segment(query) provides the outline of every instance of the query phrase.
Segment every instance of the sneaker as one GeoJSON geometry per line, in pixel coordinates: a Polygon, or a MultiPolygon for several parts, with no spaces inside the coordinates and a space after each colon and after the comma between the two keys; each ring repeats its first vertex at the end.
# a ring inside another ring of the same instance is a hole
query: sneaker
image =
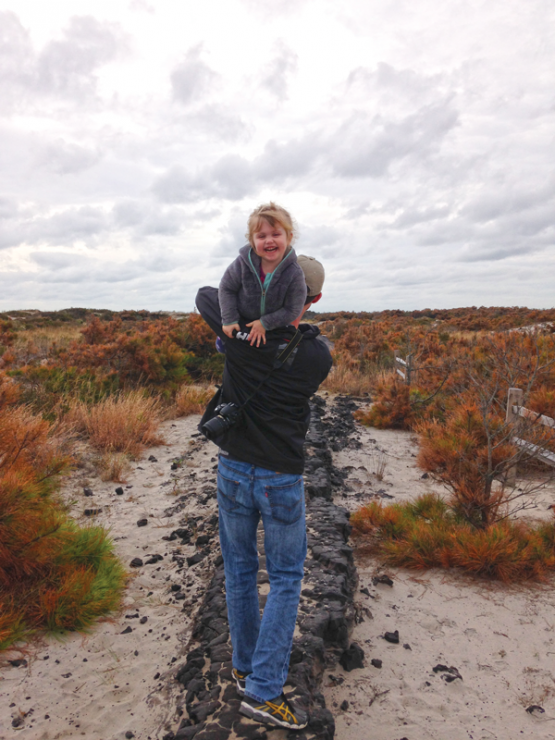
{"type": "Polygon", "coordinates": [[[241,672],[234,668],[232,670],[232,679],[235,680],[237,693],[241,696],[245,696],[246,682],[246,677],[250,674],[241,672]]]}
{"type": "Polygon", "coordinates": [[[238,712],[256,721],[281,727],[293,730],[300,730],[306,727],[308,723],[307,714],[294,708],[287,699],[283,693],[282,695],[274,699],[260,702],[247,696],[244,696],[238,712]]]}

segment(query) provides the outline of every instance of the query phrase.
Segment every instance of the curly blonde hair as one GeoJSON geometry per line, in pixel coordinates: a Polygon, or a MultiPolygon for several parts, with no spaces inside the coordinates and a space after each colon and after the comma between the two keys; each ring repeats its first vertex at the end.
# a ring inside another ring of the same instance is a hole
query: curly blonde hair
{"type": "Polygon", "coordinates": [[[250,214],[248,221],[248,231],[245,235],[252,246],[254,246],[253,236],[260,229],[262,220],[267,221],[273,228],[277,222],[285,231],[290,240],[290,244],[294,242],[297,236],[297,226],[289,212],[284,207],[277,205],[273,201],[259,206],[250,214]]]}

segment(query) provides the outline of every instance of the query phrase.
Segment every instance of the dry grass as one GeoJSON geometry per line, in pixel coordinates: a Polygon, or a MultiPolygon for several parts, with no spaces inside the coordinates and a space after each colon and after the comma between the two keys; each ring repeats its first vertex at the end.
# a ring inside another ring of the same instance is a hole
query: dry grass
{"type": "Polygon", "coordinates": [[[332,370],[320,388],[332,393],[338,393],[359,396],[370,393],[375,387],[379,371],[374,374],[362,373],[339,362],[332,367],[332,370]]]}
{"type": "Polygon", "coordinates": [[[176,395],[174,410],[175,417],[181,417],[203,413],[207,404],[214,394],[215,390],[214,386],[193,386],[183,385],[176,395]]]}
{"type": "Polygon", "coordinates": [[[32,346],[36,348],[37,353],[45,357],[49,356],[51,351],[54,347],[61,348],[67,347],[72,341],[77,340],[81,337],[81,327],[73,325],[68,326],[48,327],[27,330],[17,333],[16,337],[16,347],[25,345],[32,346]]]}
{"type": "Polygon", "coordinates": [[[103,481],[111,481],[119,483],[127,483],[127,476],[131,471],[130,461],[128,455],[122,452],[117,453],[104,453],[99,459],[97,465],[99,470],[100,476],[103,481]]]}
{"type": "Polygon", "coordinates": [[[133,391],[129,393],[110,397],[91,407],[81,402],[74,405],[67,414],[67,422],[74,425],[78,432],[86,436],[95,449],[108,453],[123,453],[134,459],[138,457],[145,448],[163,443],[158,431],[162,418],[162,410],[160,400],[145,396],[141,391],[133,391]]]}

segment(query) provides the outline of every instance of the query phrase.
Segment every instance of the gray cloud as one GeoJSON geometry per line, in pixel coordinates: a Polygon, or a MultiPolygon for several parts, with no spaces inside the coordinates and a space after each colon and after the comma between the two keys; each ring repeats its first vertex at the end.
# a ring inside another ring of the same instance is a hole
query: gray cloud
{"type": "Polygon", "coordinates": [[[38,89],[49,93],[77,98],[94,92],[96,87],[96,79],[93,73],[101,66],[115,59],[119,52],[123,41],[119,28],[111,24],[99,21],[91,16],[74,16],[70,20],[62,39],[49,42],[39,55],[37,61],[37,83],[38,89]]]}
{"type": "Polygon", "coordinates": [[[13,12],[0,12],[0,86],[3,112],[8,112],[13,108],[31,102],[37,94],[69,99],[74,102],[95,94],[97,82],[96,73],[99,68],[115,59],[126,47],[126,41],[119,25],[99,21],[91,16],[75,16],[71,18],[60,39],[50,41],[38,54],[32,44],[29,34],[13,12]]]}
{"type": "Polygon", "coordinates": [[[442,140],[458,123],[459,115],[448,102],[440,105],[427,106],[397,121],[385,120],[380,116],[370,118],[366,113],[357,112],[340,128],[335,137],[336,149],[332,156],[335,172],[342,177],[383,177],[392,163],[411,155],[421,158],[438,149],[442,140]]]}
{"type": "Polygon", "coordinates": [[[288,96],[288,88],[290,77],[297,71],[298,63],[298,55],[282,43],[278,53],[267,66],[262,74],[261,87],[265,89],[281,101],[286,100],[288,96]]]}
{"type": "Polygon", "coordinates": [[[188,51],[184,61],[173,70],[170,76],[172,87],[173,99],[182,104],[188,105],[200,99],[205,95],[216,80],[218,75],[205,64],[200,58],[202,49],[202,45],[198,45],[188,51]]]}
{"type": "Polygon", "coordinates": [[[49,143],[43,146],[37,158],[37,164],[57,174],[63,175],[70,174],[74,174],[88,169],[97,163],[100,159],[101,155],[98,149],[88,147],[59,138],[55,141],[49,143]]]}

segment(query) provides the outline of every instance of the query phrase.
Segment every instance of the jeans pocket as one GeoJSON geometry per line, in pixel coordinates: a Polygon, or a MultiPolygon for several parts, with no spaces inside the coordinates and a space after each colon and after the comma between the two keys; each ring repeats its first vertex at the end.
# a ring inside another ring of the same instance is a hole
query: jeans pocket
{"type": "Polygon", "coordinates": [[[234,511],[238,506],[236,499],[240,483],[239,481],[222,475],[221,471],[218,471],[217,482],[218,504],[228,511],[234,511]]]}
{"type": "Polygon", "coordinates": [[[286,524],[292,524],[298,521],[302,514],[304,501],[304,488],[302,478],[295,478],[293,481],[282,485],[266,485],[265,491],[270,503],[272,518],[277,521],[286,524]]]}

